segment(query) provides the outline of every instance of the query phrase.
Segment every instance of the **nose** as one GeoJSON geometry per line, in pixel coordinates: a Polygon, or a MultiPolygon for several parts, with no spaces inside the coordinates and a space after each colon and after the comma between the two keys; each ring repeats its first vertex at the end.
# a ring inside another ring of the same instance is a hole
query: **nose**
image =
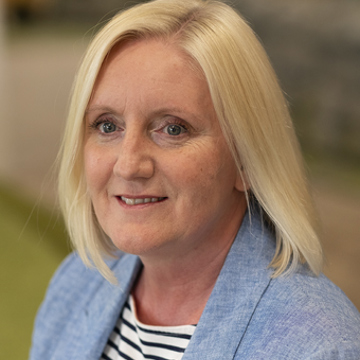
{"type": "Polygon", "coordinates": [[[154,173],[154,160],[152,154],[150,141],[145,135],[138,133],[133,133],[126,131],[118,149],[117,159],[114,165],[113,171],[115,175],[129,181],[139,179],[148,179],[152,177],[154,173]]]}

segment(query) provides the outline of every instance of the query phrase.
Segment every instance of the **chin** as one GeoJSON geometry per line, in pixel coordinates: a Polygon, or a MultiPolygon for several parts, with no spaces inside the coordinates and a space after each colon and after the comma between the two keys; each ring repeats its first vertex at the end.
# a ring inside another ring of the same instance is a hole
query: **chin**
{"type": "Polygon", "coordinates": [[[157,249],[161,247],[161,245],[158,240],[153,242],[149,236],[133,236],[135,235],[130,236],[122,235],[120,239],[116,237],[112,239],[113,244],[121,251],[125,253],[136,255],[140,256],[152,253],[157,249]]]}

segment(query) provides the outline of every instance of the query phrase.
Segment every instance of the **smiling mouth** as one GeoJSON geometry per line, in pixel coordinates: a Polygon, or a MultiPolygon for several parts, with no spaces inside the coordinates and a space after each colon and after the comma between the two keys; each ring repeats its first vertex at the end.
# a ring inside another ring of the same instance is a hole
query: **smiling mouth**
{"type": "Polygon", "coordinates": [[[166,199],[166,197],[158,197],[140,198],[127,198],[123,196],[121,196],[120,199],[128,205],[136,205],[148,203],[154,203],[162,201],[166,199]]]}

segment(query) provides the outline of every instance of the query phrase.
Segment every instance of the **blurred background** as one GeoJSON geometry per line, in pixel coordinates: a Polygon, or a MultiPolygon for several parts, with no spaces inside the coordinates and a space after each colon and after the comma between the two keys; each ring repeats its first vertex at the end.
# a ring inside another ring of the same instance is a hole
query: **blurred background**
{"type": "MultiPolygon", "coordinates": [[[[56,169],[54,165],[64,125],[72,82],[81,57],[91,37],[103,22],[123,7],[133,5],[135,1],[109,0],[4,0],[0,4],[0,253],[0,345],[3,358],[26,359],[28,355],[34,318],[52,273],[71,249],[57,207],[55,189],[56,169]]],[[[238,8],[258,34],[270,57],[287,97],[307,163],[313,191],[323,228],[323,240],[326,256],[325,272],[350,298],[360,310],[360,39],[360,0],[233,0],[234,7],[238,8]]]]}

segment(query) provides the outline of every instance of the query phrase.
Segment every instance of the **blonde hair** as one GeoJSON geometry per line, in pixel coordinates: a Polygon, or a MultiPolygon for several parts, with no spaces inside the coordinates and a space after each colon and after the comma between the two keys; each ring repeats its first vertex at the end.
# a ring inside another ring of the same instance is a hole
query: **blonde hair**
{"type": "Polygon", "coordinates": [[[250,27],[232,8],[218,1],[186,0],[158,0],[136,6],[115,16],[97,35],[89,46],[76,78],[61,153],[61,162],[59,178],[59,193],[61,206],[72,242],[86,265],[95,265],[107,280],[114,281],[114,277],[104,260],[104,255],[114,254],[115,247],[97,222],[87,190],[83,164],[84,130],[84,115],[98,74],[105,58],[115,44],[125,41],[153,38],[170,41],[187,53],[196,67],[201,70],[207,81],[218,119],[239,171],[246,179],[251,194],[258,202],[275,229],[277,243],[275,255],[270,265],[275,268],[274,277],[293,270],[299,262],[306,262],[315,275],[319,273],[322,265],[322,253],[316,230],[315,217],[303,167],[302,158],[284,97],[266,54],[250,27]]]}

